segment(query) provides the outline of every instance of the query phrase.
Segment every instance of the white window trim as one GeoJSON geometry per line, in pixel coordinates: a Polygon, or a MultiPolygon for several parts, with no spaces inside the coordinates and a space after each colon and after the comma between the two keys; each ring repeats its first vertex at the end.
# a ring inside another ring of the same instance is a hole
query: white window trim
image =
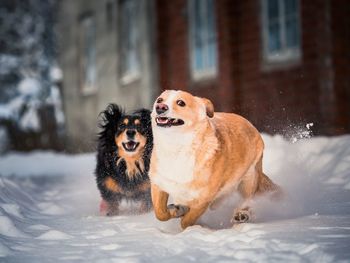
{"type": "Polygon", "coordinates": [[[286,33],[285,32],[285,25],[284,21],[285,21],[283,6],[285,4],[279,5],[280,20],[279,22],[281,26],[281,45],[283,46],[282,50],[272,53],[268,52],[268,37],[269,39],[268,30],[267,3],[267,0],[261,0],[261,11],[262,29],[263,51],[263,56],[264,62],[271,63],[277,63],[294,62],[300,60],[301,56],[302,43],[301,32],[301,24],[300,5],[300,1],[298,0],[297,1],[298,8],[297,13],[298,28],[299,38],[299,46],[295,48],[285,48],[285,42],[286,38],[285,37],[286,33]]]}
{"type": "MultiPolygon", "coordinates": [[[[216,46],[216,60],[215,67],[201,70],[195,69],[194,63],[194,48],[193,50],[194,45],[192,37],[194,28],[194,22],[193,24],[194,19],[193,17],[194,1],[189,0],[188,2],[188,6],[189,36],[189,48],[190,62],[190,66],[191,76],[194,81],[197,81],[211,79],[216,77],[218,72],[218,52],[217,43],[216,46]]],[[[216,26],[216,22],[215,22],[214,23],[215,35],[217,34],[216,26]]],[[[213,13],[214,19],[214,21],[215,21],[215,11],[213,9],[214,15],[213,13]]],[[[214,4],[215,6],[215,2],[214,0],[214,4]]]]}
{"type": "Polygon", "coordinates": [[[192,79],[196,81],[201,80],[211,79],[217,76],[217,71],[216,66],[215,69],[214,69],[196,70],[192,68],[192,79]]]}
{"type": "Polygon", "coordinates": [[[84,96],[94,95],[96,94],[98,90],[98,89],[96,84],[95,86],[87,88],[85,85],[83,89],[81,89],[81,94],[84,96]]]}
{"type": "Polygon", "coordinates": [[[136,70],[138,71],[127,72],[123,74],[122,75],[120,79],[121,84],[123,85],[127,85],[131,83],[140,79],[141,73],[140,75],[140,70],[136,70]]]}

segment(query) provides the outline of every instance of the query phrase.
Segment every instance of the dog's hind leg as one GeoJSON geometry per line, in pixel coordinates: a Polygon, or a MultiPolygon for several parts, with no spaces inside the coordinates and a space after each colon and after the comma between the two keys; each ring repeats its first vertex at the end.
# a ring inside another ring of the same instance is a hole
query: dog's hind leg
{"type": "Polygon", "coordinates": [[[249,206],[244,207],[238,208],[234,210],[234,214],[232,219],[231,222],[238,223],[244,223],[252,219],[253,215],[251,210],[249,206]]]}
{"type": "Polygon", "coordinates": [[[215,201],[211,202],[210,206],[209,207],[210,210],[215,210],[219,208],[225,201],[229,196],[229,194],[225,194],[225,195],[220,196],[213,200],[215,201]]]}
{"type": "Polygon", "coordinates": [[[257,162],[256,165],[249,168],[238,187],[239,192],[243,198],[242,204],[234,211],[233,220],[239,223],[245,222],[251,219],[253,215],[250,207],[254,197],[265,193],[270,192],[277,195],[281,194],[282,192],[279,186],[273,183],[271,179],[266,176],[263,172],[262,167],[262,155],[257,162]]]}
{"type": "Polygon", "coordinates": [[[257,162],[257,164],[251,166],[243,177],[242,180],[238,186],[238,191],[244,200],[241,203],[234,211],[232,220],[237,223],[243,223],[248,221],[252,219],[253,215],[250,207],[253,198],[258,190],[260,169],[257,162]]]}

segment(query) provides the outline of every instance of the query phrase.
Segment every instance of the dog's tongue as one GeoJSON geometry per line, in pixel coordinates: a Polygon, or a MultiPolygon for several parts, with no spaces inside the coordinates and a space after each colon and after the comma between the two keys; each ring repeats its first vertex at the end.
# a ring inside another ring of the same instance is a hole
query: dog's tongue
{"type": "Polygon", "coordinates": [[[135,143],[136,142],[130,141],[129,142],[128,141],[126,145],[128,149],[132,149],[134,147],[135,143]]]}
{"type": "Polygon", "coordinates": [[[169,119],[165,117],[159,117],[158,119],[158,123],[165,124],[169,122],[169,119]]]}

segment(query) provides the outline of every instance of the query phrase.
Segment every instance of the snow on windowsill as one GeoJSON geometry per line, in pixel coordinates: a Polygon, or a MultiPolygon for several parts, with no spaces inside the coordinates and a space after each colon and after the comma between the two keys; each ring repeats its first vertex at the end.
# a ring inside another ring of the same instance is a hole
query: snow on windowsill
{"type": "Polygon", "coordinates": [[[208,70],[192,70],[192,79],[195,81],[205,81],[213,79],[217,76],[217,71],[214,69],[210,69],[208,70]]]}
{"type": "Polygon", "coordinates": [[[132,73],[127,73],[120,78],[120,80],[121,84],[125,86],[126,85],[128,85],[140,79],[140,73],[138,72],[130,72],[132,73]]]}

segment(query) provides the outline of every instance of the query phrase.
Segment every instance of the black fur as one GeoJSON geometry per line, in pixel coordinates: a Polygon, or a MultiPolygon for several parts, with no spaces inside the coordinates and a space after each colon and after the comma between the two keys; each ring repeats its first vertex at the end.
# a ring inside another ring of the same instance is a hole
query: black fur
{"type": "Polygon", "coordinates": [[[98,142],[97,163],[95,172],[96,176],[97,185],[102,197],[107,203],[109,207],[109,215],[118,214],[118,205],[122,199],[125,199],[144,202],[144,206],[149,210],[152,206],[150,192],[150,187],[145,189],[145,183],[150,184],[148,174],[153,143],[153,139],[152,135],[150,111],[146,109],[141,109],[136,111],[130,115],[126,115],[122,109],[117,104],[109,104],[105,111],[100,113],[101,120],[99,126],[101,130],[98,136],[98,142]],[[126,129],[132,129],[146,138],[146,142],[144,152],[142,157],[144,165],[143,173],[138,165],[138,175],[131,178],[126,175],[126,164],[124,160],[118,161],[120,157],[118,154],[118,147],[115,142],[115,137],[122,133],[126,129]],[[117,184],[120,191],[110,191],[106,186],[105,182],[107,177],[111,177],[117,184]],[[140,125],[134,125],[134,119],[140,119],[140,125]],[[122,121],[126,118],[130,120],[127,125],[122,121]],[[111,208],[116,207],[115,211],[111,208]]]}

